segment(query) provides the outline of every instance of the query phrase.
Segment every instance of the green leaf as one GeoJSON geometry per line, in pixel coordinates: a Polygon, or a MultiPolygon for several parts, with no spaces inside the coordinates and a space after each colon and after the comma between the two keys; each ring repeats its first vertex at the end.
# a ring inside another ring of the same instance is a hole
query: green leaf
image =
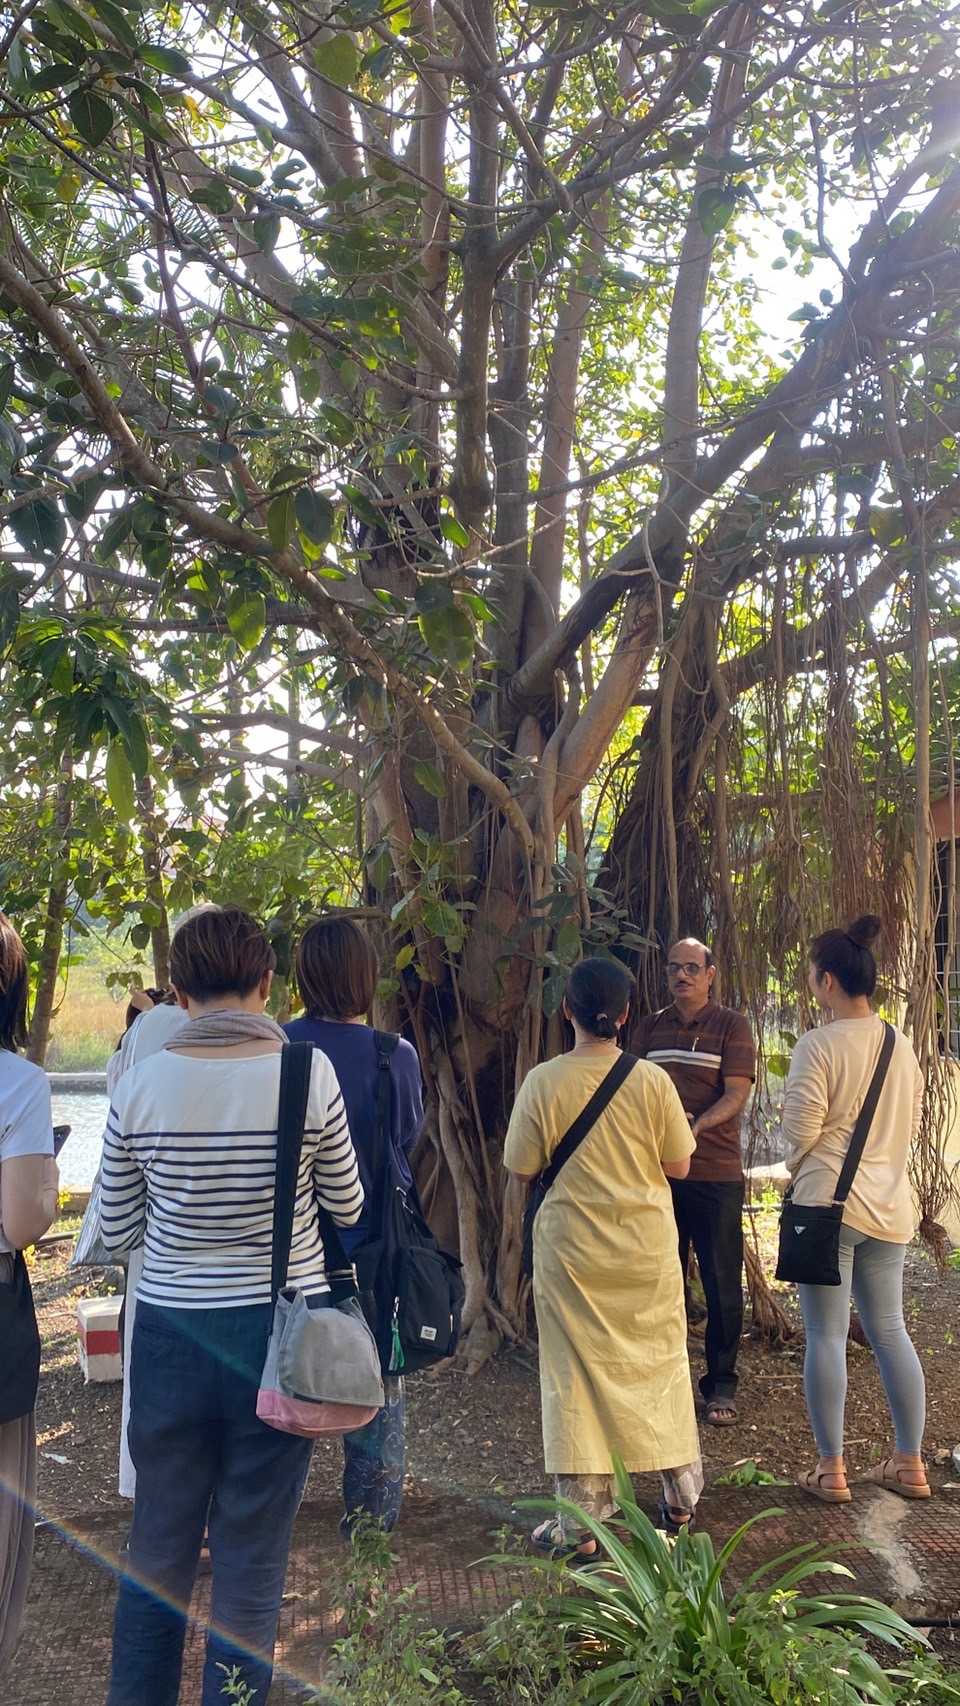
{"type": "Polygon", "coordinates": [[[439,580],[428,580],[420,583],[414,598],[415,609],[419,612],[436,611],[447,607],[455,602],[453,590],[447,582],[439,580]]]}
{"type": "Polygon", "coordinates": [[[407,944],[399,950],[395,958],[395,970],[399,973],[406,969],[412,962],[415,957],[416,950],[413,944],[407,944]]]}
{"type": "Polygon", "coordinates": [[[332,536],[335,520],[334,507],[325,494],[316,491],[310,487],[303,487],[297,493],[294,500],[294,512],[298,528],[307,541],[318,547],[325,545],[332,536]]]}
{"type": "Polygon", "coordinates": [[[133,947],[141,951],[148,947],[150,940],[150,927],[145,923],[139,922],[130,929],[130,940],[133,947]]]}
{"type": "Polygon", "coordinates": [[[101,560],[113,555],[130,534],[133,524],[133,509],[129,508],[118,511],[108,523],[96,547],[101,560]]]}
{"type": "Polygon", "coordinates": [[[465,927],[465,922],[459,911],[451,903],[441,900],[431,900],[424,903],[421,914],[424,926],[433,935],[447,940],[455,938],[462,941],[465,927]]]}
{"type": "Polygon", "coordinates": [[[149,774],[150,756],[145,724],[142,717],[133,710],[130,714],[123,740],[125,749],[132,765],[135,777],[141,778],[149,774]]]}
{"type": "Polygon", "coordinates": [[[0,658],[5,657],[16,638],[19,624],[20,608],[17,584],[9,584],[0,589],[0,658]]]}
{"type": "Polygon", "coordinates": [[[30,80],[30,89],[36,93],[51,92],[79,79],[80,73],[78,66],[57,62],[41,68],[30,80]]]}
{"type": "Polygon", "coordinates": [[[350,35],[345,32],[339,32],[328,40],[319,44],[314,51],[314,63],[321,76],[344,88],[350,87],[356,78],[360,59],[358,48],[350,35]]]}
{"type": "Polygon", "coordinates": [[[732,218],[738,203],[738,198],[735,190],[729,187],[723,188],[712,187],[700,192],[697,203],[697,215],[703,231],[709,237],[714,237],[724,230],[732,218]]]}
{"type": "Polygon", "coordinates": [[[33,502],[14,512],[9,519],[9,524],[18,541],[25,551],[40,555],[58,553],[63,547],[66,536],[66,523],[54,503],[45,498],[37,498],[33,502]]]}
{"type": "Polygon", "coordinates": [[[105,774],[107,793],[113,807],[122,823],[127,824],[132,822],[135,810],[135,787],[132,766],[120,740],[112,740],[108,749],[105,774]]]}
{"type": "Polygon", "coordinates": [[[76,91],[68,100],[68,110],[72,124],[81,138],[95,148],[106,139],[113,127],[116,116],[115,111],[111,104],[89,89],[76,91]]]}
{"type": "Polygon", "coordinates": [[[267,514],[267,529],[269,537],[276,550],[280,551],[286,548],[294,532],[295,516],[293,497],[291,493],[283,493],[270,504],[267,514]]]}
{"type": "Polygon", "coordinates": [[[567,918],[556,933],[555,950],[559,958],[568,964],[572,964],[579,954],[581,946],[581,938],[579,922],[574,918],[567,918]]]}
{"type": "Polygon", "coordinates": [[[273,212],[254,218],[252,225],[252,234],[257,247],[266,255],[271,255],[279,238],[281,221],[279,214],[273,212]]]}
{"type": "Polygon", "coordinates": [[[203,440],[199,446],[199,453],[210,463],[216,466],[223,465],[235,460],[239,454],[238,446],[228,441],[218,440],[203,440]]]}
{"type": "Polygon", "coordinates": [[[234,203],[233,193],[225,179],[213,178],[209,182],[190,191],[189,198],[194,204],[205,207],[217,215],[227,215],[233,211],[234,203]]]}
{"type": "Polygon", "coordinates": [[[876,480],[866,473],[855,473],[839,476],[836,483],[838,493],[848,493],[862,497],[869,497],[876,484],[876,480]]]}
{"type": "Polygon", "coordinates": [[[184,76],[190,74],[192,69],[190,60],[178,50],[158,45],[148,45],[139,49],[139,59],[162,73],[172,76],[184,76]]]}
{"type": "Polygon", "coordinates": [[[466,548],[469,543],[469,533],[455,516],[449,513],[444,513],[440,519],[440,530],[443,537],[450,542],[461,548],[466,548]]]}
{"type": "Polygon", "coordinates": [[[362,63],[363,69],[367,71],[372,78],[379,79],[383,78],[386,74],[393,58],[393,48],[389,45],[385,45],[364,55],[362,63]]]}
{"type": "Polygon", "coordinates": [[[250,650],[259,642],[266,624],[266,604],[263,594],[241,587],[233,587],[227,592],[226,603],[227,622],[231,632],[243,649],[250,650]]]}
{"type": "Polygon", "coordinates": [[[132,53],[137,53],[139,49],[138,39],[128,20],[121,9],[110,0],[89,0],[90,7],[106,25],[115,39],[132,53]]]}
{"type": "Polygon", "coordinates": [[[414,763],[414,775],[417,782],[430,794],[436,798],[444,798],[446,791],[446,787],[444,779],[440,771],[433,763],[423,760],[419,760],[414,763]]]}
{"type": "Polygon", "coordinates": [[[216,416],[225,420],[231,420],[239,414],[241,405],[237,398],[230,392],[214,384],[207,384],[204,388],[203,395],[205,403],[211,408],[216,416]]]}
{"type": "Polygon", "coordinates": [[[465,610],[456,605],[451,605],[443,609],[421,613],[417,618],[422,637],[434,657],[450,665],[462,673],[468,669],[472,660],[475,640],[473,625],[465,610]]]}

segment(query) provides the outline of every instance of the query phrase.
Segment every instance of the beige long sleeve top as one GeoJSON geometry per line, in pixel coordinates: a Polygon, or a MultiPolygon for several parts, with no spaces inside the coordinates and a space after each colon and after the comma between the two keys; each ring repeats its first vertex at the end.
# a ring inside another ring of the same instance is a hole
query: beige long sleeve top
{"type": "MultiPolygon", "coordinates": [[[[785,1094],[782,1127],[787,1143],[786,1163],[792,1179],[794,1200],[801,1205],[828,1204],[831,1200],[859,1111],[862,1106],[880,1053],[884,1024],[875,1014],[864,1018],[838,1020],[801,1036],[794,1049],[785,1094]]],[[[863,1154],[844,1208],[843,1223],[880,1240],[907,1244],[915,1231],[915,1212],[907,1175],[908,1156],[920,1122],[924,1078],[911,1045],[903,1033],[896,1029],[894,1050],[863,1154]]]]}

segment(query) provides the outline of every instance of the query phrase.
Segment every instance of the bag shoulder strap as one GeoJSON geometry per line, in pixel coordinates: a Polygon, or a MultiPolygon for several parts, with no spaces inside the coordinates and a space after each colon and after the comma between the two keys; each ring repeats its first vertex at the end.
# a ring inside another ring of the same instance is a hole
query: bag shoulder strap
{"type": "Polygon", "coordinates": [[[369,1224],[373,1235],[382,1230],[384,1218],[391,1161],[389,1131],[391,1084],[391,1062],[400,1038],[395,1034],[376,1030],[374,1034],[378,1060],[378,1087],[371,1158],[373,1189],[369,1224]]]}
{"type": "Polygon", "coordinates": [[[858,1116],[834,1194],[834,1201],[841,1204],[845,1202],[861,1159],[891,1058],[895,1040],[894,1027],[884,1020],[884,1035],[880,1053],[865,1099],[858,1116]]]}
{"type": "Polygon", "coordinates": [[[285,1287],[289,1262],[299,1165],[311,1078],[314,1048],[311,1042],[286,1043],[281,1052],[275,1187],[274,1196],[271,1259],[271,1301],[275,1302],[279,1291],[285,1287]]]}
{"type": "Polygon", "coordinates": [[[547,1168],[541,1173],[539,1182],[544,1193],[552,1185],[562,1168],[575,1152],[594,1125],[620,1086],[625,1080],[637,1062],[638,1057],[625,1052],[620,1054],[577,1118],[560,1141],[547,1168]]]}
{"type": "MultiPolygon", "coordinates": [[[[287,1282],[299,1167],[312,1072],[314,1047],[309,1041],[285,1044],[281,1054],[281,1065],[271,1261],[271,1299],[273,1303],[287,1282]]],[[[324,1252],[325,1274],[330,1285],[346,1276],[352,1281],[353,1267],[344,1250],[336,1224],[327,1209],[317,1202],[318,1223],[324,1252]]],[[[355,1285],[337,1288],[344,1295],[355,1295],[355,1285]]]]}

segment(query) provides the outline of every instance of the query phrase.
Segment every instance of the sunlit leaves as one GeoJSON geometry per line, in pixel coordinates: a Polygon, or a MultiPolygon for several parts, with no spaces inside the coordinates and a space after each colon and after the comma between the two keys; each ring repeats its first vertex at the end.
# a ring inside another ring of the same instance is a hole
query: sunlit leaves
{"type": "Polygon", "coordinates": [[[263,634],[266,623],[266,605],[262,593],[242,587],[231,587],[226,595],[226,612],[229,629],[244,650],[252,650],[258,643],[263,634]]]}
{"type": "Polygon", "coordinates": [[[704,190],[700,193],[697,203],[698,217],[704,234],[711,237],[719,235],[729,224],[737,208],[739,198],[735,189],[728,187],[722,188],[712,187],[704,190]]]}
{"type": "Polygon", "coordinates": [[[354,40],[348,33],[340,31],[325,41],[318,44],[314,50],[314,65],[322,76],[343,87],[349,87],[356,79],[360,56],[354,40]]]}
{"type": "Polygon", "coordinates": [[[135,789],[132,765],[120,741],[114,739],[109,745],[105,769],[106,788],[111,802],[121,822],[128,823],[133,819],[135,807],[135,789]]]}
{"type": "Polygon", "coordinates": [[[190,60],[180,50],[158,45],[147,45],[139,47],[138,56],[143,62],[171,77],[188,76],[192,70],[190,60]]]}

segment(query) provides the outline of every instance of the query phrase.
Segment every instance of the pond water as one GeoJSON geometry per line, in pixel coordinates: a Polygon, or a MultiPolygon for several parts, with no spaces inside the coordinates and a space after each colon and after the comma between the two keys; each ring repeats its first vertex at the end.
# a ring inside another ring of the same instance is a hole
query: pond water
{"type": "Polygon", "coordinates": [[[99,1091],[64,1091],[54,1090],[52,1094],[53,1124],[70,1124],[72,1129],[59,1157],[62,1189],[89,1188],[99,1165],[103,1134],[109,1103],[107,1096],[99,1091]]]}

